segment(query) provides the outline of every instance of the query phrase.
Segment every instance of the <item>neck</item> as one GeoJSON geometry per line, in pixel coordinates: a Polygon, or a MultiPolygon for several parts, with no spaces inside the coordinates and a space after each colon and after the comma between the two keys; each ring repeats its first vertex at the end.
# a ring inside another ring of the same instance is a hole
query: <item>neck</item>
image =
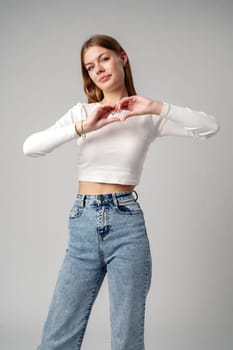
{"type": "Polygon", "coordinates": [[[121,98],[126,97],[128,96],[128,92],[127,92],[126,88],[125,88],[120,91],[104,94],[104,97],[101,103],[106,104],[112,104],[110,105],[118,104],[121,99],[121,98]]]}

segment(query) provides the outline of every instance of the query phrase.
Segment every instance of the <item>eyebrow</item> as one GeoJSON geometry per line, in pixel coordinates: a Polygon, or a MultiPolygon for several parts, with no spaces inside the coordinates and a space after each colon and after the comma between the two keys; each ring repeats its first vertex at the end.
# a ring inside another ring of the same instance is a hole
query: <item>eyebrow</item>
{"type": "MultiPolygon", "coordinates": [[[[102,53],[97,56],[97,59],[102,58],[100,57],[104,55],[108,53],[106,52],[102,53]]],[[[92,62],[88,62],[83,64],[86,66],[92,64],[92,62]]]]}

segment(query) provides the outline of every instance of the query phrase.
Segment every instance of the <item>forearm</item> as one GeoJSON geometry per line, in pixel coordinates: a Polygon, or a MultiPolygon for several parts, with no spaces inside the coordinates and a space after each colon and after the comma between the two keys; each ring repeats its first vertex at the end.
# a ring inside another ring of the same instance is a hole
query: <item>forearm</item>
{"type": "Polygon", "coordinates": [[[33,134],[26,139],[23,145],[23,150],[24,154],[32,157],[36,157],[45,155],[53,151],[53,150],[61,145],[78,137],[74,124],[70,124],[61,128],[52,128],[39,132],[33,134]]]}
{"type": "Polygon", "coordinates": [[[218,132],[219,126],[215,117],[206,113],[202,111],[191,110],[189,107],[182,107],[166,103],[165,104],[164,109],[161,115],[163,118],[168,119],[177,123],[183,126],[188,130],[198,130],[203,131],[209,132],[207,131],[214,132],[218,132]]]}
{"type": "Polygon", "coordinates": [[[28,137],[24,142],[23,146],[23,150],[24,154],[32,157],[36,157],[45,155],[51,152],[58,147],[63,144],[77,138],[79,136],[78,129],[76,131],[76,123],[78,123],[78,120],[85,118],[85,111],[81,103],[77,103],[64,115],[60,118],[50,127],[42,131],[35,133],[28,137]]]}
{"type": "Polygon", "coordinates": [[[164,122],[161,124],[163,125],[159,132],[161,136],[164,135],[180,135],[180,131],[182,134],[182,128],[184,131],[184,135],[189,136],[196,138],[200,138],[204,139],[216,133],[220,128],[220,127],[215,117],[206,113],[202,111],[191,110],[190,108],[186,107],[182,107],[171,104],[164,101],[162,111],[160,112],[160,116],[164,122]]]}

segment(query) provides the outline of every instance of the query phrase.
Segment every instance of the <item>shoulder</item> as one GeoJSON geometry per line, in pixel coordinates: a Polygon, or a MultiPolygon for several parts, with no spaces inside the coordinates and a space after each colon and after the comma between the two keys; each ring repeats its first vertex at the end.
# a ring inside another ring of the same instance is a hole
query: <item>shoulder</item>
{"type": "Polygon", "coordinates": [[[87,103],[89,102],[78,102],[70,108],[73,110],[75,110],[79,111],[83,109],[87,110],[85,111],[90,111],[97,107],[99,104],[99,102],[87,103]]]}
{"type": "Polygon", "coordinates": [[[88,103],[86,102],[82,102],[81,104],[83,109],[84,109],[88,112],[92,111],[93,110],[97,107],[99,106],[99,102],[88,103]]]}
{"type": "Polygon", "coordinates": [[[67,116],[71,116],[74,120],[85,119],[90,112],[99,105],[96,103],[78,102],[72,106],[66,114],[67,116]]]}

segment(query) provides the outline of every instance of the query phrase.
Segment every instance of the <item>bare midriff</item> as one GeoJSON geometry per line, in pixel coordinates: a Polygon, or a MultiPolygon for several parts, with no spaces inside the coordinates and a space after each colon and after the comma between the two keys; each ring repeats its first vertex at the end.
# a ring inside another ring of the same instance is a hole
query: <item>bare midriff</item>
{"type": "Polygon", "coordinates": [[[122,192],[129,191],[133,191],[133,190],[135,186],[133,185],[112,184],[110,183],[102,183],[90,182],[80,181],[79,184],[78,193],[81,194],[104,194],[122,192]]]}

